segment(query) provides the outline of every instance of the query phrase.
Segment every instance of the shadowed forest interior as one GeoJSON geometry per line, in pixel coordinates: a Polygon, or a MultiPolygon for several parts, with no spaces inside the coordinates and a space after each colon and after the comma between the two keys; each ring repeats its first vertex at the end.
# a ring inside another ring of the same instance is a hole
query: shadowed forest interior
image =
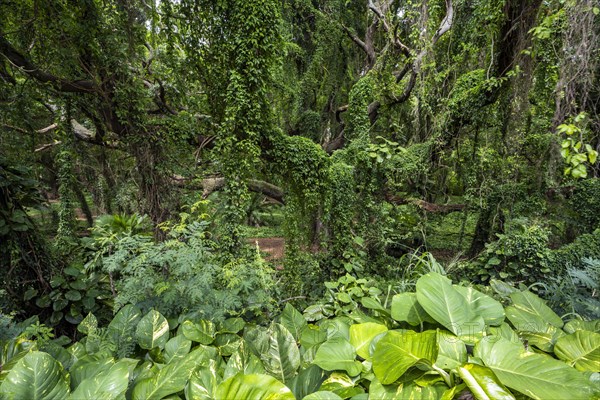
{"type": "Polygon", "coordinates": [[[600,399],[600,22],[600,5],[594,0],[1,0],[0,5],[0,399],[407,399],[600,399]]]}

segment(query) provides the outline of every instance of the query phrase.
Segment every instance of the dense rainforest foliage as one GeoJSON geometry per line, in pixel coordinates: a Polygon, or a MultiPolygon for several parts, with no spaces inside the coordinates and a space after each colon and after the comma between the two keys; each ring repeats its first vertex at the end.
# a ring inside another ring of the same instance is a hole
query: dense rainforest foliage
{"type": "Polygon", "coordinates": [[[1,0],[0,5],[0,399],[530,399],[600,399],[600,72],[600,5],[594,0],[1,0]]]}

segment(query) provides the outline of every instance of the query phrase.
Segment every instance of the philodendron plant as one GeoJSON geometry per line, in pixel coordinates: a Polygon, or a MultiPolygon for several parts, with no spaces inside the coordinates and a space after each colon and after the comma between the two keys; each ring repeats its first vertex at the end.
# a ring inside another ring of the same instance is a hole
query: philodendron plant
{"type": "Polygon", "coordinates": [[[500,302],[472,288],[453,285],[449,279],[437,273],[429,273],[418,280],[415,293],[402,293],[394,296],[389,309],[372,297],[362,303],[368,304],[369,316],[358,308],[346,315],[320,319],[310,324],[314,316],[304,315],[288,304],[278,320],[266,327],[249,324],[236,317],[217,325],[207,320],[168,320],[155,310],[143,315],[139,309],[130,305],[121,309],[107,328],[99,328],[92,313],[78,327],[85,337],[80,341],[65,347],[58,340],[41,343],[19,337],[1,344],[0,398],[5,399],[296,399],[444,399],[465,398],[488,399],[600,399],[600,321],[571,320],[566,323],[531,292],[515,290],[496,281],[512,304],[504,308],[500,302]]]}

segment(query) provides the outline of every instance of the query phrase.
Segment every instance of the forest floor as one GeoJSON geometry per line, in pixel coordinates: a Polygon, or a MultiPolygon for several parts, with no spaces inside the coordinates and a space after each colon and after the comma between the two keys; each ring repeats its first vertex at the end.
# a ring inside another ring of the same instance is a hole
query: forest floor
{"type": "Polygon", "coordinates": [[[282,268],[281,264],[284,257],[285,243],[285,239],[282,237],[272,237],[258,238],[248,238],[247,240],[251,245],[257,244],[262,253],[263,252],[266,253],[265,260],[274,263],[278,269],[282,268]]]}

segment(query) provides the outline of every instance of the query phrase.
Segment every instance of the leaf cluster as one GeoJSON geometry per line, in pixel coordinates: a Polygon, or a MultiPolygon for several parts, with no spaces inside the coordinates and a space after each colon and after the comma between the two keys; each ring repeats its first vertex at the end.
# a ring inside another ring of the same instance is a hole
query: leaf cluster
{"type": "Polygon", "coordinates": [[[0,395],[9,398],[96,398],[100,392],[107,399],[160,399],[175,395],[189,399],[253,398],[294,399],[397,398],[404,395],[448,399],[470,396],[477,399],[556,398],[590,399],[599,397],[596,376],[600,338],[598,321],[571,320],[566,323],[532,292],[515,289],[499,281],[492,282],[492,287],[511,304],[507,306],[472,288],[456,285],[442,275],[430,273],[417,280],[416,291],[394,295],[389,307],[375,301],[365,311],[356,309],[343,316],[320,318],[312,324],[309,309],[304,315],[289,305],[266,327],[246,323],[242,318],[230,318],[217,323],[204,319],[182,317],[169,321],[156,309],[144,314],[136,306],[126,305],[104,329],[100,327],[92,313],[77,328],[85,335],[80,341],[68,345],[61,339],[31,340],[22,335],[2,342],[1,355],[4,366],[0,379],[0,395]],[[130,343],[128,357],[119,356],[119,337],[130,343]]]}

